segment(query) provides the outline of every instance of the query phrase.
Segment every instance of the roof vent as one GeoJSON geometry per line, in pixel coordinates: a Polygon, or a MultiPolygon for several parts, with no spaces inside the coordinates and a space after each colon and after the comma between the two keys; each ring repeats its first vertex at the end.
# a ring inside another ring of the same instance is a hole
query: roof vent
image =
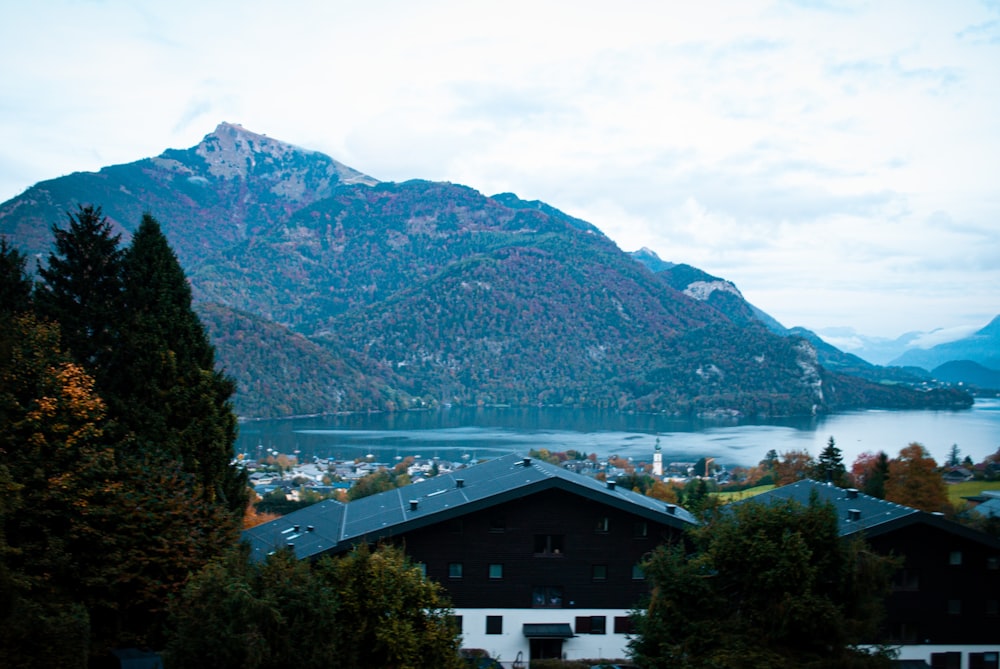
{"type": "Polygon", "coordinates": [[[523,460],[523,466],[527,467],[531,465],[531,458],[529,457],[524,457],[523,460]]]}
{"type": "Polygon", "coordinates": [[[313,532],[315,529],[313,525],[310,525],[306,527],[307,531],[308,532],[313,532]]]}
{"type": "Polygon", "coordinates": [[[861,511],[858,509],[848,509],[848,521],[856,521],[860,520],[861,516],[861,511]]]}
{"type": "Polygon", "coordinates": [[[463,488],[465,483],[464,479],[460,478],[459,478],[455,480],[456,486],[458,488],[463,488]]]}
{"type": "Polygon", "coordinates": [[[293,526],[293,531],[295,532],[299,532],[300,530],[300,525],[297,525],[297,524],[293,526]]]}
{"type": "Polygon", "coordinates": [[[416,511],[418,508],[418,504],[419,504],[418,500],[410,500],[409,502],[409,506],[411,511],[416,511]]]}
{"type": "Polygon", "coordinates": [[[850,488],[846,489],[846,499],[856,499],[858,496],[858,490],[854,488],[850,488]]]}
{"type": "Polygon", "coordinates": [[[287,548],[294,553],[295,546],[294,543],[290,542],[287,543],[287,548]]]}
{"type": "Polygon", "coordinates": [[[677,505],[673,504],[667,504],[666,506],[666,510],[668,514],[672,515],[676,515],[676,513],[677,505]]]}
{"type": "Polygon", "coordinates": [[[613,480],[609,480],[605,483],[607,483],[607,488],[610,490],[615,490],[616,484],[617,483],[613,480]]]}

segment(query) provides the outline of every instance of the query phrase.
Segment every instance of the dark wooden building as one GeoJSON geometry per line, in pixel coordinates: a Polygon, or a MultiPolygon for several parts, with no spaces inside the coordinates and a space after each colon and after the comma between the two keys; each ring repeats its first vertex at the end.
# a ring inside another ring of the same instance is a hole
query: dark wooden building
{"type": "Polygon", "coordinates": [[[649,592],[639,565],[645,555],[659,544],[676,538],[696,520],[684,509],[546,463],[511,455],[346,504],[326,501],[243,533],[257,559],[288,545],[302,558],[347,551],[359,542],[392,541],[402,545],[410,559],[424,566],[427,576],[446,586],[462,626],[463,646],[485,649],[508,664],[542,657],[593,658],[625,658],[629,614],[649,592]]]}

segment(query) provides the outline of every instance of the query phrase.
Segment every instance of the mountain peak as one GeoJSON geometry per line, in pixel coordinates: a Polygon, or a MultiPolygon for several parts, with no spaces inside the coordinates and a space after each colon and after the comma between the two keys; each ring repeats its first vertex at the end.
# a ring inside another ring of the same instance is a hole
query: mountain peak
{"type": "Polygon", "coordinates": [[[195,153],[204,159],[211,175],[222,179],[245,178],[256,170],[257,166],[267,164],[273,166],[289,165],[302,157],[329,163],[329,176],[336,176],[335,181],[346,184],[359,183],[370,185],[378,183],[375,179],[344,165],[324,154],[296,146],[246,129],[238,123],[221,122],[212,133],[206,135],[195,149],[195,153]]]}

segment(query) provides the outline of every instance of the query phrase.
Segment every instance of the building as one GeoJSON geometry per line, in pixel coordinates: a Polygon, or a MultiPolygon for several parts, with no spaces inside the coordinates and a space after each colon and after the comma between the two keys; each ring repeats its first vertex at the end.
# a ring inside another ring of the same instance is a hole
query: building
{"type": "Polygon", "coordinates": [[[883,642],[899,646],[899,660],[923,661],[935,669],[1000,669],[1000,541],[942,517],[865,495],[853,489],[842,489],[828,484],[807,480],[771,490],[746,501],[766,502],[773,499],[792,499],[804,505],[815,495],[820,501],[832,504],[838,515],[840,533],[842,537],[862,536],[875,551],[902,557],[903,563],[895,577],[887,603],[883,642]]]}
{"type": "Polygon", "coordinates": [[[484,649],[507,665],[548,657],[583,658],[625,658],[630,611],[649,593],[639,563],[659,544],[679,538],[685,528],[697,522],[687,510],[533,459],[510,455],[346,504],[328,500],[243,532],[255,560],[288,546],[302,559],[346,552],[361,542],[389,541],[402,545],[410,559],[423,566],[427,576],[446,587],[461,625],[464,647],[484,649]]]}

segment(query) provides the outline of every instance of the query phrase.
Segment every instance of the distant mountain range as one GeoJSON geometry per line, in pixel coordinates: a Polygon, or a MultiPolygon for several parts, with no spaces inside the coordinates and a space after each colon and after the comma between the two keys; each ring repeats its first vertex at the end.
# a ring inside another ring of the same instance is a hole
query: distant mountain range
{"type": "Polygon", "coordinates": [[[236,405],[241,415],[267,417],[339,411],[386,410],[454,404],[570,405],[691,415],[790,415],[860,407],[962,407],[972,402],[963,391],[924,388],[919,378],[876,367],[827,345],[812,333],[788,330],[744,300],[734,285],[689,266],[662,261],[651,250],[625,254],[596,227],[544,203],[524,201],[509,193],[488,197],[466,186],[426,181],[382,183],[319,153],[305,150],[223,123],[197,146],[126,164],[41,182],[0,206],[0,233],[43,262],[51,248],[51,225],[62,225],[78,203],[98,204],[127,240],[147,210],[157,217],[188,275],[202,317],[215,344],[219,364],[238,381],[236,405]]]}

